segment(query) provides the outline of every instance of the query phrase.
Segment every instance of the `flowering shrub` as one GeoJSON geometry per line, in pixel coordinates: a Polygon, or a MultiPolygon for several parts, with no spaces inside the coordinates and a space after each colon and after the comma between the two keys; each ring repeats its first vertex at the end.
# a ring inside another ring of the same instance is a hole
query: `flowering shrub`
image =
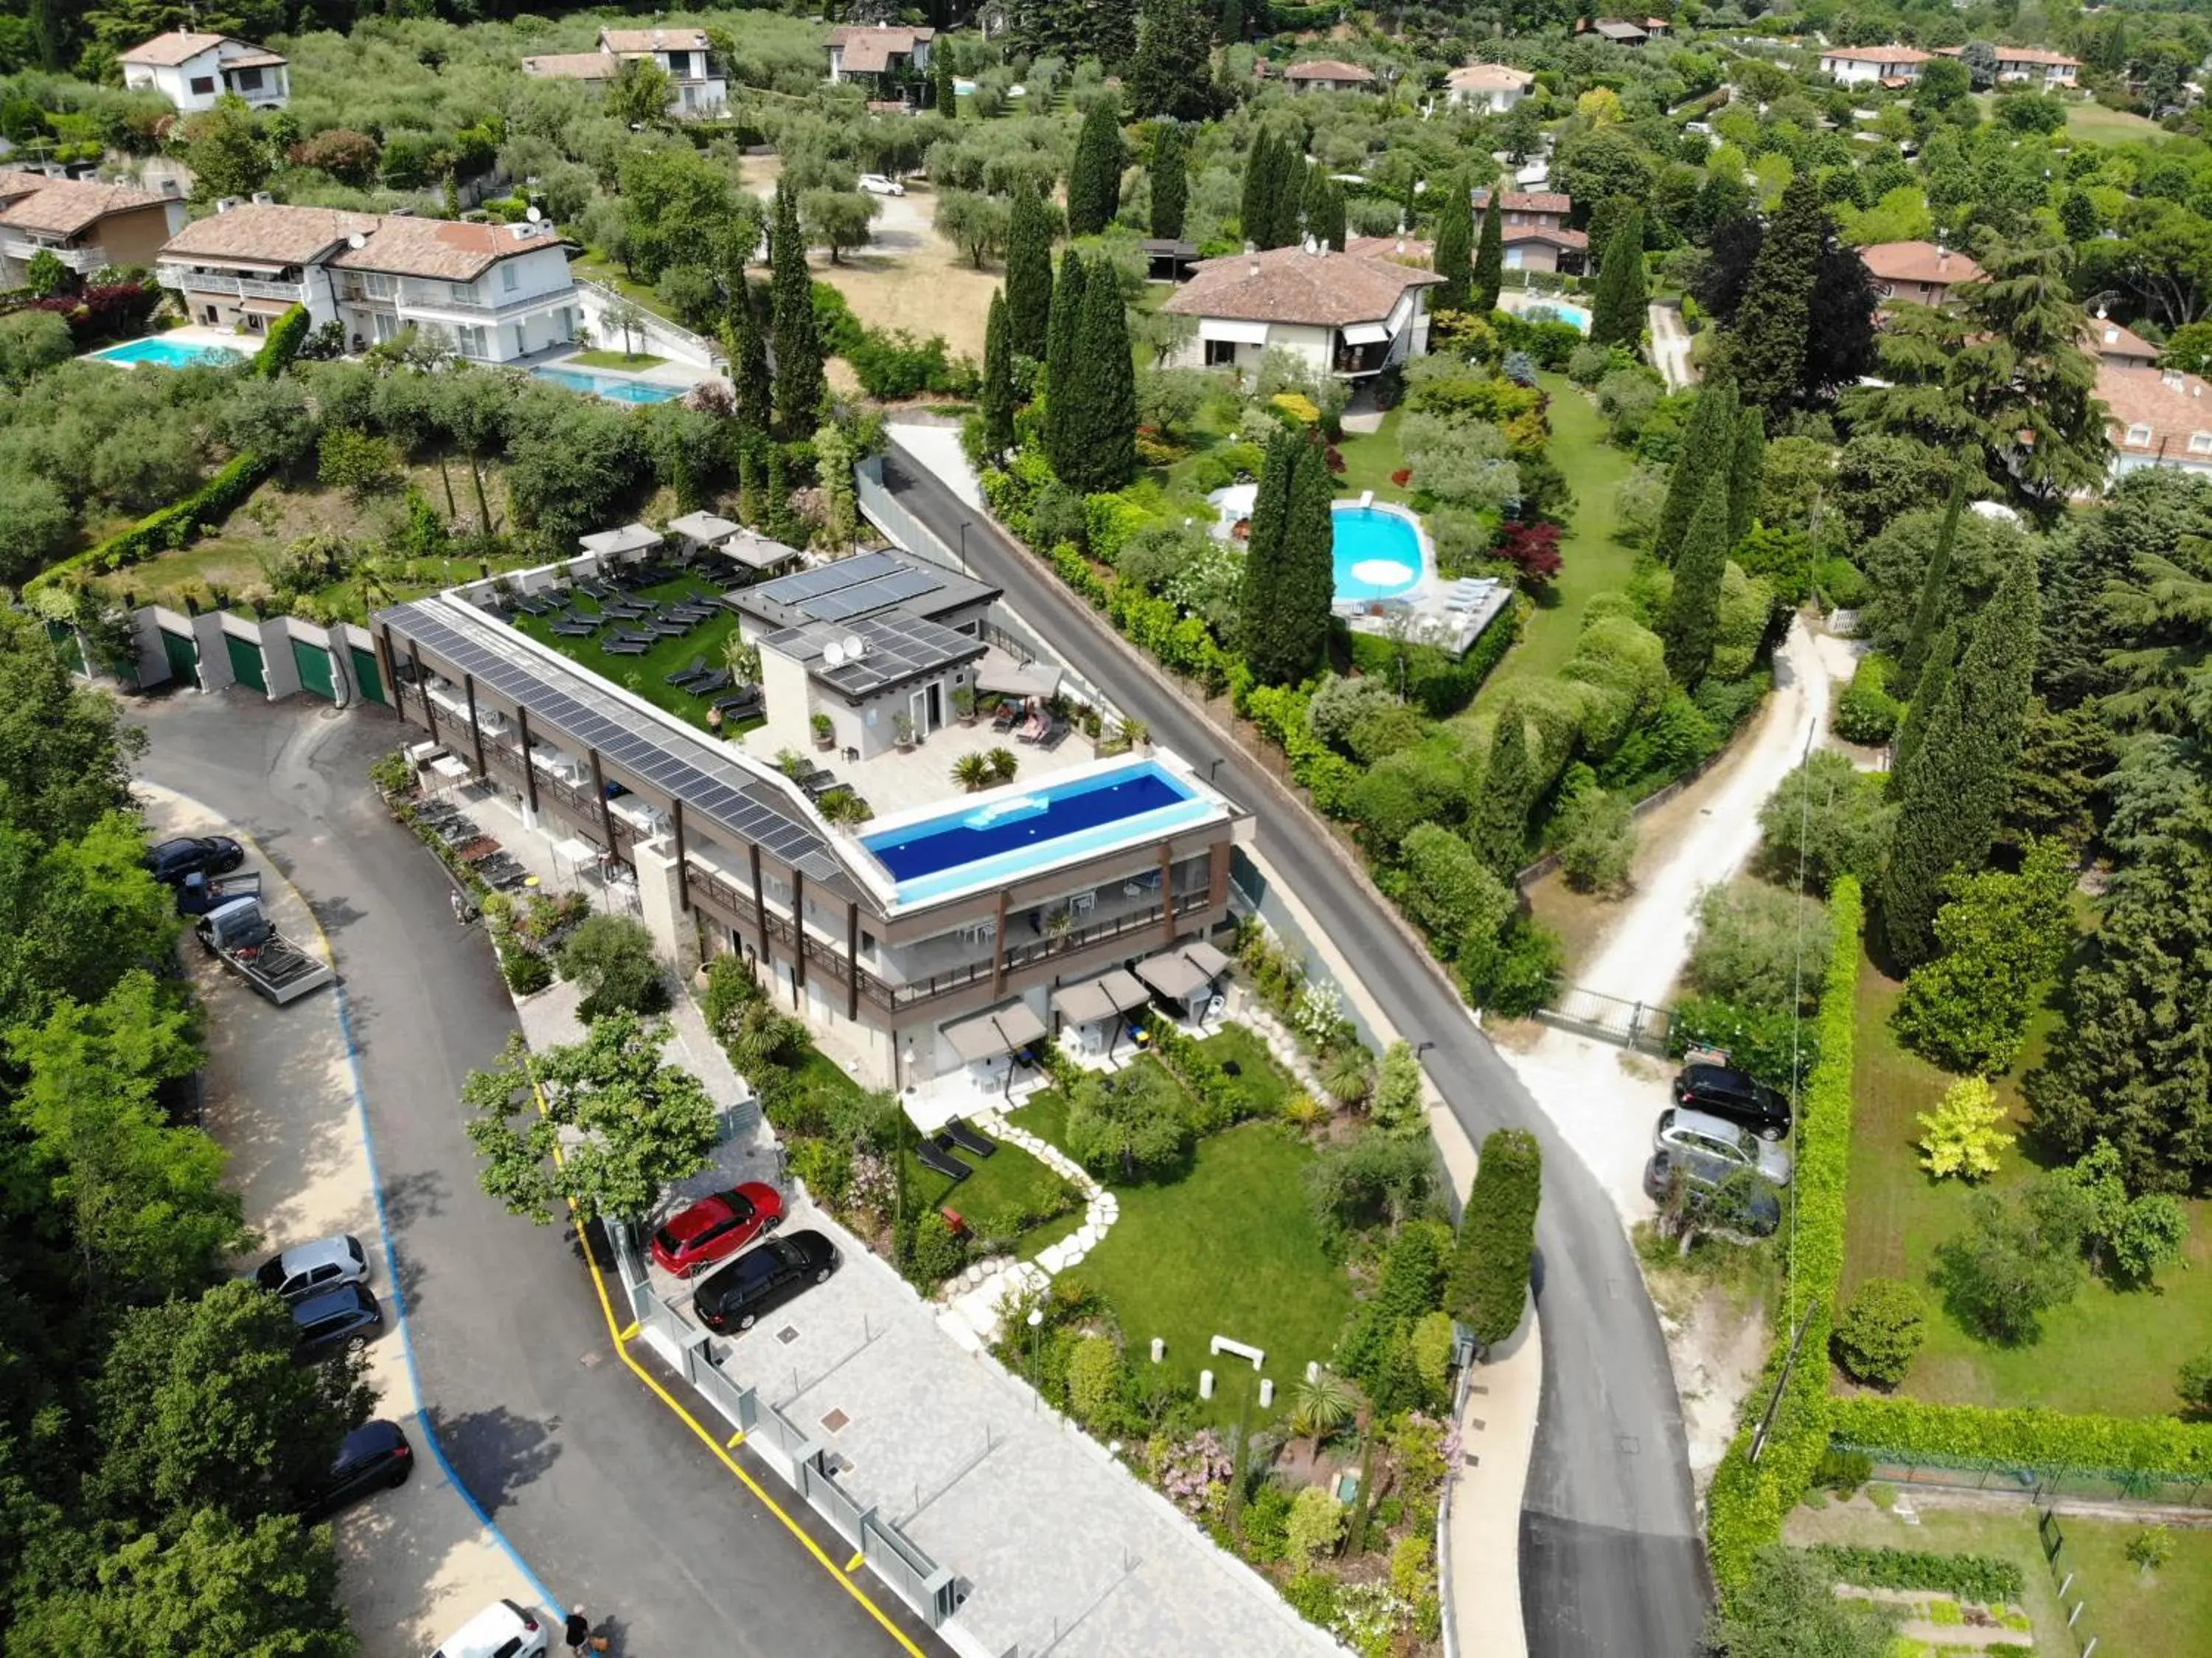
{"type": "Polygon", "coordinates": [[[1399,1597],[1389,1582],[1376,1581],[1340,1585],[1335,1598],[1334,1615],[1328,1624],[1332,1632],[1358,1652],[1383,1658],[1395,1651],[1395,1635],[1414,1611],[1411,1604],[1399,1597]]]}
{"type": "Polygon", "coordinates": [[[1333,1033],[1341,1015],[1341,998],[1334,985],[1310,982],[1301,989],[1290,1015],[1291,1024],[1300,1036],[1318,1046],[1333,1033]]]}
{"type": "Polygon", "coordinates": [[[1407,487],[1410,481],[1411,476],[1411,468],[1401,467],[1390,473],[1390,480],[1393,485],[1401,489],[1407,487]]]}
{"type": "Polygon", "coordinates": [[[1158,1488],[1187,1513],[1194,1515],[1217,1515],[1225,1505],[1228,1484],[1233,1471],[1231,1456],[1216,1431],[1208,1428],[1182,1442],[1170,1442],[1158,1435],[1146,1443],[1146,1469],[1158,1488]]]}
{"type": "Polygon", "coordinates": [[[1548,584],[1559,575],[1563,563],[1559,546],[1560,533],[1559,525],[1547,522],[1530,523],[1508,522],[1500,527],[1495,555],[1516,565],[1522,585],[1534,589],[1548,584]]]}

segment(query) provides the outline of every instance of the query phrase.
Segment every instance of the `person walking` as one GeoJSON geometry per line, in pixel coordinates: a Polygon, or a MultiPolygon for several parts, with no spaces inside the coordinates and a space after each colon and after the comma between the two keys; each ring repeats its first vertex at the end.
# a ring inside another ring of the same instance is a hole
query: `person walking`
{"type": "Polygon", "coordinates": [[[590,1626],[582,1606],[573,1607],[565,1622],[564,1638],[569,1654],[574,1658],[586,1652],[591,1643],[590,1626]]]}

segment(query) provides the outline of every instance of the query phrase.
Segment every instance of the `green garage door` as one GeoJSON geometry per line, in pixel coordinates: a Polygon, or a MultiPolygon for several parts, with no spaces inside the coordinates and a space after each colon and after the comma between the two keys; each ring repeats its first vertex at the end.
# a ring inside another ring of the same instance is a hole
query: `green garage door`
{"type": "Polygon", "coordinates": [[[258,644],[225,632],[224,638],[231,667],[237,683],[266,693],[267,689],[262,650],[258,644]]]}
{"type": "Polygon", "coordinates": [[[172,676],[178,681],[196,689],[202,688],[198,670],[198,649],[193,637],[162,629],[161,632],[164,652],[172,676]]]}
{"type": "Polygon", "coordinates": [[[294,661],[302,688],[310,693],[334,702],[337,698],[331,659],[327,649],[295,638],[290,642],[294,661]]]}
{"type": "Polygon", "coordinates": [[[388,705],[379,671],[376,655],[373,650],[353,645],[350,649],[356,680],[365,699],[377,704],[388,705]]]}

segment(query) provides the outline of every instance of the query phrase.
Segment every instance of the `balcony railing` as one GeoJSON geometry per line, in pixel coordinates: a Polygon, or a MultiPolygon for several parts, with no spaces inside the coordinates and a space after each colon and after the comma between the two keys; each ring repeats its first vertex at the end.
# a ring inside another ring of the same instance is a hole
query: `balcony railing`
{"type": "Polygon", "coordinates": [[[275,283],[196,269],[180,265],[163,262],[156,267],[157,280],[161,286],[201,292],[228,294],[241,297],[260,297],[307,303],[307,296],[304,283],[275,283]]]}
{"type": "Polygon", "coordinates": [[[51,254],[66,268],[81,275],[96,271],[107,262],[105,253],[98,247],[70,248],[52,247],[16,236],[0,236],[0,254],[17,262],[27,263],[40,253],[51,254]]]}
{"type": "Polygon", "coordinates": [[[450,313],[489,318],[500,318],[535,310],[580,304],[574,286],[501,296],[490,302],[469,296],[456,296],[452,292],[402,285],[396,302],[410,310],[450,313]]]}

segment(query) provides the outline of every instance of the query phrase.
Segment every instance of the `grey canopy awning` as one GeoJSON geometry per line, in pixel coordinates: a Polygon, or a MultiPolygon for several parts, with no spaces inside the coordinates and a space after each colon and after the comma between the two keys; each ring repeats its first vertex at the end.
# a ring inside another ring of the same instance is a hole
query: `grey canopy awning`
{"type": "Polygon", "coordinates": [[[1110,1019],[1144,1005],[1151,997],[1146,987],[1131,972],[1117,967],[1097,978],[1054,991],[1051,998],[1052,1008],[1063,1018],[1077,1024],[1110,1019]]]}
{"type": "Polygon", "coordinates": [[[943,1027],[943,1033],[963,1062],[973,1064],[996,1058],[1042,1040],[1048,1035],[1042,1019],[1024,1002],[1016,999],[943,1027]]]}
{"type": "Polygon", "coordinates": [[[1024,664],[994,645],[987,649],[977,672],[976,688],[981,692],[1010,696],[1050,698],[1060,689],[1063,670],[1056,665],[1037,662],[1024,664]]]}
{"type": "Polygon", "coordinates": [[[800,557],[799,551],[785,544],[760,536],[750,531],[740,531],[734,538],[717,545],[714,550],[754,570],[767,570],[800,557]]]}
{"type": "Polygon", "coordinates": [[[695,511],[672,520],[667,527],[671,532],[698,543],[711,544],[739,533],[741,527],[733,521],[704,511],[695,511]]]}
{"type": "Polygon", "coordinates": [[[584,534],[579,543],[586,552],[601,555],[617,555],[658,548],[663,542],[662,535],[642,523],[634,522],[618,528],[584,534]]]}
{"type": "Polygon", "coordinates": [[[1134,973],[1159,994],[1185,1003],[1206,991],[1216,978],[1230,966],[1228,958],[1216,948],[1201,941],[1178,945],[1137,964],[1134,973]]]}

